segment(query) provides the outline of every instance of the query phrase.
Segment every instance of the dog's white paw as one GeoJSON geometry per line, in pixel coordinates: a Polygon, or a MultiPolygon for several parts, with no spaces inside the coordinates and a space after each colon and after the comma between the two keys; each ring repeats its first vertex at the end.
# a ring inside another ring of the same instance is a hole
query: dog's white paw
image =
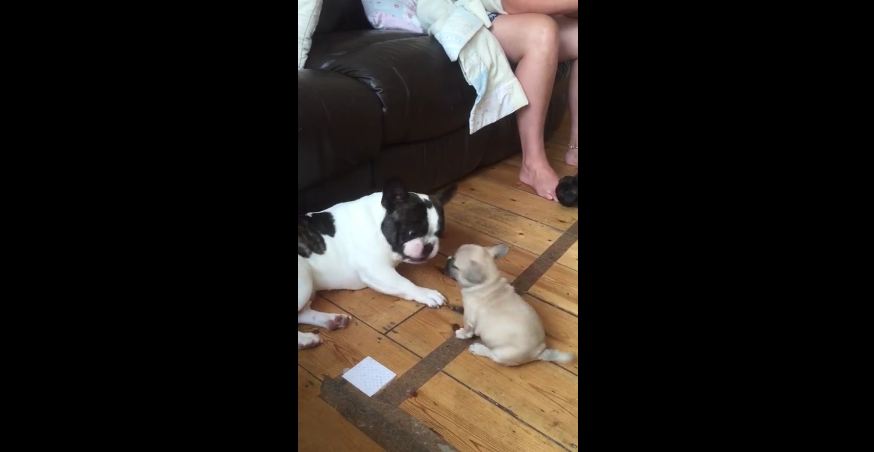
{"type": "Polygon", "coordinates": [[[465,328],[461,328],[457,330],[456,329],[455,334],[456,338],[461,339],[468,339],[472,337],[474,332],[464,329],[465,328]]]}
{"type": "Polygon", "coordinates": [[[326,328],[330,330],[334,330],[344,328],[349,324],[350,320],[350,316],[343,314],[336,314],[332,319],[327,322],[326,328]]]}
{"type": "Polygon", "coordinates": [[[317,334],[311,333],[299,332],[298,337],[298,343],[299,349],[305,349],[314,347],[322,343],[321,337],[317,334]]]}
{"type": "Polygon", "coordinates": [[[420,292],[416,295],[413,299],[418,302],[426,305],[433,308],[438,307],[446,303],[446,298],[439,292],[433,289],[421,288],[420,292]]]}

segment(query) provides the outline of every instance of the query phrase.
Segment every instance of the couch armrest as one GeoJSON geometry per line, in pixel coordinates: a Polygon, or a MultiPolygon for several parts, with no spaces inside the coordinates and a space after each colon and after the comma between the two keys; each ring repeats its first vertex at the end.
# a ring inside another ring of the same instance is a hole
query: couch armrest
{"type": "Polygon", "coordinates": [[[382,116],[379,101],[367,87],[354,80],[332,72],[304,69],[298,71],[298,191],[323,180],[343,174],[371,161],[378,155],[382,146],[382,116]]]}

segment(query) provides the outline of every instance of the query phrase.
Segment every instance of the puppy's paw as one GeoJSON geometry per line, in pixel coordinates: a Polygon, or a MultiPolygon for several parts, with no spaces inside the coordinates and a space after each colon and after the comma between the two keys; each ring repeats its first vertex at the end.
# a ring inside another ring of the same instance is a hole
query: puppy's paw
{"type": "Polygon", "coordinates": [[[477,342],[470,345],[468,349],[472,354],[480,356],[484,356],[489,357],[490,355],[490,350],[482,343],[477,342]]]}
{"type": "Polygon", "coordinates": [[[461,339],[468,339],[472,337],[473,336],[473,332],[465,328],[461,328],[457,330],[456,329],[455,334],[456,338],[461,339]]]}
{"type": "Polygon", "coordinates": [[[439,292],[435,290],[431,289],[424,288],[420,288],[420,291],[415,295],[413,299],[418,302],[426,305],[430,307],[435,308],[440,306],[446,303],[445,297],[439,292]]]}
{"type": "Polygon", "coordinates": [[[321,337],[317,334],[300,332],[298,334],[298,342],[299,350],[303,349],[312,348],[322,343],[321,337]]]}
{"type": "Polygon", "coordinates": [[[330,330],[334,330],[344,328],[349,324],[350,320],[350,316],[343,314],[336,314],[328,321],[326,327],[330,330]]]}

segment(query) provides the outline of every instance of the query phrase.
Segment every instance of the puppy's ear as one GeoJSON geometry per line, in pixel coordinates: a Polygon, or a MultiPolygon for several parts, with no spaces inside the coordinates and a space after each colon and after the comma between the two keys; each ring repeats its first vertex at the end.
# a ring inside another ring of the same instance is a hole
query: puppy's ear
{"type": "Polygon", "coordinates": [[[444,205],[450,201],[456,192],[457,186],[456,184],[453,184],[429,196],[432,200],[434,202],[441,205],[444,205]]]}
{"type": "Polygon", "coordinates": [[[475,261],[471,261],[469,266],[464,272],[464,278],[472,284],[478,284],[482,283],[485,279],[485,274],[479,264],[478,265],[475,261]]]}
{"type": "Polygon", "coordinates": [[[495,259],[503,257],[509,252],[509,248],[506,244],[500,244],[487,248],[488,253],[495,259]]]}
{"type": "Polygon", "coordinates": [[[381,203],[389,212],[393,211],[408,198],[408,192],[402,183],[397,179],[389,179],[384,185],[381,203]]]}

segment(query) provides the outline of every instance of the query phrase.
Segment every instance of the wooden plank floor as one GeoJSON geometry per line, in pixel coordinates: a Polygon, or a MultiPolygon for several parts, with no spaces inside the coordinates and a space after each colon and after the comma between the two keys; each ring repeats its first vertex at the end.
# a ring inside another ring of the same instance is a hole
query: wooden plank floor
{"type": "MultiPolygon", "coordinates": [[[[464,351],[418,389],[416,396],[404,400],[399,408],[428,426],[459,451],[563,451],[578,450],[578,365],[537,362],[510,369],[464,351]]],[[[298,353],[299,434],[298,446],[301,451],[339,451],[380,450],[384,449],[319,397],[321,384],[327,376],[334,379],[369,355],[401,376],[453,335],[453,326],[462,324],[462,315],[447,308],[429,309],[419,304],[367,290],[321,292],[314,301],[315,310],[347,313],[354,318],[347,328],[335,331],[320,331],[324,344],[298,353]]],[[[497,263],[509,282],[518,277],[577,221],[579,212],[535,196],[530,188],[517,181],[521,154],[476,172],[459,182],[458,194],[446,207],[446,230],[437,259],[419,266],[402,264],[397,270],[417,284],[441,291],[452,305],[461,305],[460,291],[454,282],[440,272],[447,258],[463,243],[476,243],[481,245],[510,244],[510,253],[497,263]]],[[[548,346],[577,354],[578,346],[578,242],[574,242],[531,286],[523,297],[536,309],[546,328],[548,346]]],[[[547,146],[548,155],[559,176],[576,174],[577,169],[562,162],[568,141],[569,123],[567,118],[547,146]]],[[[315,328],[299,325],[300,330],[309,331],[315,328]]]]}

